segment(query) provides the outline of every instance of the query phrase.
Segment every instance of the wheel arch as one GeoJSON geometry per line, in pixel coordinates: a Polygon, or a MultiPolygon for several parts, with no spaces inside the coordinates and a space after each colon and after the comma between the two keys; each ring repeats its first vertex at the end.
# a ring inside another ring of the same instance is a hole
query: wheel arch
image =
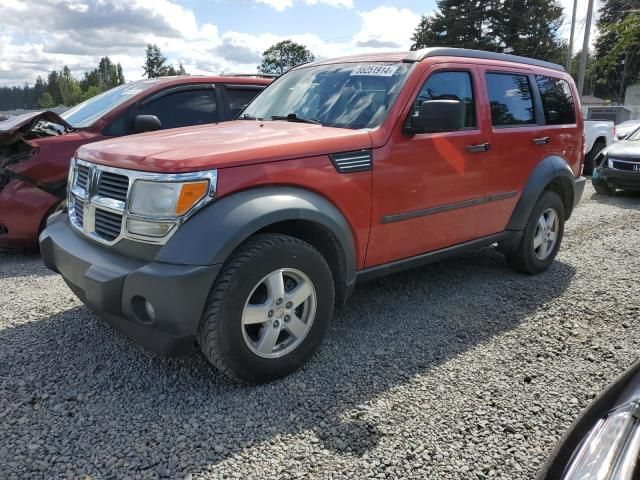
{"type": "Polygon", "coordinates": [[[259,187],[228,195],[217,200],[187,221],[174,235],[158,254],[155,260],[171,263],[202,265],[211,265],[224,263],[234,251],[253,235],[266,232],[286,234],[303,240],[315,247],[325,258],[334,275],[336,287],[336,300],[339,305],[346,300],[355,282],[356,261],[355,244],[350,226],[342,213],[327,199],[311,191],[294,187],[259,187]]]}
{"type": "Polygon", "coordinates": [[[573,210],[575,199],[575,178],[572,171],[566,161],[558,156],[549,156],[539,163],[530,175],[507,226],[507,230],[516,231],[523,231],[525,227],[537,200],[544,191],[553,191],[559,194],[565,208],[565,219],[569,219],[573,210]]]}

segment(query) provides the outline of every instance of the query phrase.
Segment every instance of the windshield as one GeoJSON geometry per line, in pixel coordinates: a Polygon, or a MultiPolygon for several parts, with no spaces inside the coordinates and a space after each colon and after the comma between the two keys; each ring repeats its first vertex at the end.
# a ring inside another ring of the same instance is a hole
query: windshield
{"type": "Polygon", "coordinates": [[[627,137],[627,140],[633,141],[637,141],[640,140],[640,128],[637,128],[632,134],[627,137]]]}
{"type": "Polygon", "coordinates": [[[85,101],[61,114],[61,117],[67,121],[73,128],[85,128],[90,126],[96,121],[115,108],[126,101],[133,96],[143,91],[156,82],[136,82],[115,87],[85,101]]]}
{"type": "Polygon", "coordinates": [[[325,65],[303,68],[289,72],[272,84],[249,105],[239,118],[244,119],[279,120],[317,122],[324,126],[338,127],[354,129],[377,127],[382,123],[402,86],[410,66],[402,63],[350,63],[325,65]]]}

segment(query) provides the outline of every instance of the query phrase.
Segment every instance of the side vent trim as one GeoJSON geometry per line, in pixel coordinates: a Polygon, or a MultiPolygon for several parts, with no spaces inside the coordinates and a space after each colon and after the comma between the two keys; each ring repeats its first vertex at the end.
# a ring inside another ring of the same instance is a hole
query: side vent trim
{"type": "Polygon", "coordinates": [[[372,169],[372,150],[358,150],[360,151],[342,152],[344,153],[330,154],[329,156],[338,173],[344,174],[368,171],[372,169]]]}

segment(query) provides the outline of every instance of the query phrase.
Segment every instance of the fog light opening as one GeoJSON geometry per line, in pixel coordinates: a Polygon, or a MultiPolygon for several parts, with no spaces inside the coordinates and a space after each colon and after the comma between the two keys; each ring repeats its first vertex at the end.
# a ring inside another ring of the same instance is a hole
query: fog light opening
{"type": "Polygon", "coordinates": [[[141,322],[146,323],[150,323],[154,322],[156,318],[156,314],[155,309],[153,305],[150,301],[145,298],[141,296],[136,296],[132,298],[131,303],[132,309],[136,316],[141,322]]]}

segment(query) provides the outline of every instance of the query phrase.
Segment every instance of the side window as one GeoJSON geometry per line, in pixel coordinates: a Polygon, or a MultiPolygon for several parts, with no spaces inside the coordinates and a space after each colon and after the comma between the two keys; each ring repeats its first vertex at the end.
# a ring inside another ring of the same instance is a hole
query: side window
{"type": "Polygon", "coordinates": [[[564,80],[545,76],[536,76],[536,80],[542,100],[546,124],[553,125],[574,124],[576,121],[575,110],[573,97],[568,83],[564,80]]]}
{"type": "Polygon", "coordinates": [[[262,89],[253,88],[253,89],[227,86],[226,93],[227,91],[227,97],[229,104],[229,109],[232,120],[238,115],[242,109],[254,99],[256,95],[262,91],[262,89]]]}
{"type": "Polygon", "coordinates": [[[535,124],[534,104],[529,79],[527,75],[496,73],[487,73],[486,79],[491,110],[492,122],[493,127],[535,124]]]}
{"type": "Polygon", "coordinates": [[[459,100],[462,104],[462,120],[463,128],[475,128],[477,125],[476,121],[475,104],[470,73],[462,71],[443,71],[432,74],[426,81],[416,99],[412,115],[417,115],[421,104],[425,101],[430,100],[459,100]]]}
{"type": "Polygon", "coordinates": [[[127,134],[127,118],[128,110],[119,115],[110,123],[103,129],[102,134],[106,136],[122,136],[127,134]]]}
{"type": "Polygon", "coordinates": [[[214,123],[218,121],[218,116],[216,98],[214,89],[208,90],[190,90],[168,94],[148,104],[141,106],[138,110],[138,115],[156,115],[160,120],[163,129],[175,128],[187,126],[214,123]]]}

